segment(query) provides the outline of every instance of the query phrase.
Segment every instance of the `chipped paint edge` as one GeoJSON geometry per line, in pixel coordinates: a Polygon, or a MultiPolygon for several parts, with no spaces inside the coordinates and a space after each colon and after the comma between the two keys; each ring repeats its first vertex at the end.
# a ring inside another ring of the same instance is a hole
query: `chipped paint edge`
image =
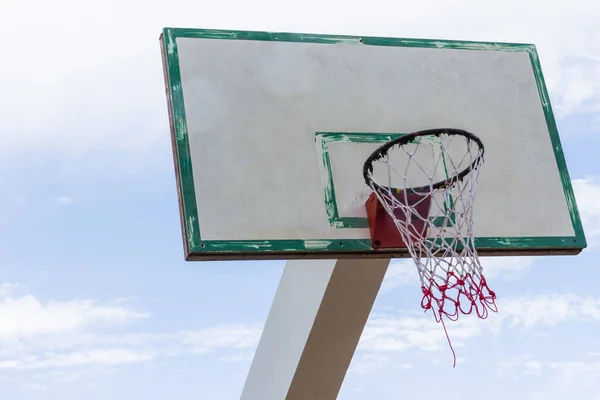
{"type": "Polygon", "coordinates": [[[405,133],[379,133],[357,132],[315,132],[314,137],[319,156],[319,170],[323,187],[325,209],[327,213],[330,226],[337,229],[368,228],[368,221],[366,218],[352,217],[340,217],[336,198],[334,181],[329,153],[328,144],[337,142],[352,143],[384,143],[400,136],[405,133]]]}
{"type": "Polygon", "coordinates": [[[253,31],[183,28],[169,27],[163,29],[174,37],[231,40],[246,40],[314,43],[331,44],[370,45],[379,46],[393,46],[426,48],[449,49],[525,52],[530,52],[534,45],[526,43],[515,43],[435,39],[397,38],[369,36],[301,33],[258,31],[253,31]]]}
{"type": "Polygon", "coordinates": [[[322,250],[327,249],[332,245],[333,241],[319,240],[305,240],[304,243],[304,248],[308,250],[322,250]]]}
{"type": "Polygon", "coordinates": [[[172,145],[175,162],[175,170],[179,201],[180,214],[183,232],[185,254],[186,258],[192,253],[198,250],[200,243],[200,232],[192,164],[188,135],[186,115],[177,47],[176,37],[171,30],[164,29],[160,38],[163,66],[165,73],[166,92],[168,107],[172,145]]]}
{"type": "Polygon", "coordinates": [[[537,85],[541,103],[545,117],[561,181],[575,236],[573,240],[577,247],[583,249],[587,247],[587,242],[583,227],[572,184],[558,130],[545,81],[540,61],[537,52],[536,48],[533,44],[528,52],[534,75],[537,85]]]}
{"type": "MultiPolygon", "coordinates": [[[[245,254],[260,258],[259,253],[304,253],[307,258],[318,257],[320,253],[351,253],[362,254],[375,252],[369,239],[345,239],[341,240],[321,239],[313,240],[213,240],[201,242],[201,246],[197,246],[189,252],[189,256],[200,256],[204,254],[208,257],[223,254],[237,253],[241,256],[245,254]]],[[[517,254],[523,251],[535,251],[551,254],[554,249],[557,253],[563,250],[577,250],[581,249],[573,244],[573,237],[531,237],[509,238],[501,237],[475,238],[475,245],[479,252],[497,252],[506,255],[517,254]]]]}
{"type": "MultiPolygon", "coordinates": [[[[337,229],[368,228],[368,219],[365,217],[340,217],[335,191],[335,187],[328,145],[330,143],[359,143],[382,144],[408,133],[338,132],[315,132],[315,140],[318,154],[320,155],[319,159],[319,170],[324,193],[324,203],[330,226],[337,229]]],[[[444,223],[445,219],[442,217],[431,217],[432,222],[436,225],[444,223]]],[[[451,221],[455,221],[454,213],[452,213],[451,221]]],[[[427,140],[427,138],[418,138],[419,141],[427,140]]],[[[449,178],[446,168],[446,179],[449,178]]]]}

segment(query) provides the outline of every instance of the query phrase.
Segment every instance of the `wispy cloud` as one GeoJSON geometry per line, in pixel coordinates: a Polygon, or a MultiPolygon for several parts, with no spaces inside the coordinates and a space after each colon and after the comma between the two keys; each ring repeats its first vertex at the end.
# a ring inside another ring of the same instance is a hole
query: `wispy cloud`
{"type": "Polygon", "coordinates": [[[382,286],[380,292],[385,293],[392,291],[397,288],[407,285],[416,285],[419,281],[419,277],[416,265],[412,259],[405,259],[403,260],[394,260],[390,265],[382,283],[382,286]]]}
{"type": "Polygon", "coordinates": [[[33,337],[39,335],[57,334],[88,330],[98,326],[108,326],[126,323],[147,318],[150,314],[135,310],[122,304],[118,305],[105,304],[95,300],[49,301],[43,301],[32,295],[12,296],[13,285],[3,285],[0,295],[0,340],[7,341],[33,337]]]}
{"type": "Polygon", "coordinates": [[[596,398],[597,394],[596,387],[600,377],[600,362],[583,359],[577,360],[555,361],[546,356],[542,356],[530,353],[509,357],[505,357],[497,362],[496,370],[498,377],[515,381],[528,382],[534,389],[540,398],[549,399],[580,398],[596,398]]]}
{"type": "MultiPolygon", "coordinates": [[[[481,262],[483,266],[485,276],[489,279],[500,280],[511,280],[518,279],[530,270],[536,259],[533,257],[524,257],[510,256],[508,257],[482,257],[481,262]]],[[[419,285],[419,277],[416,265],[412,259],[404,259],[402,260],[394,260],[389,267],[381,287],[381,293],[384,294],[392,291],[400,287],[411,285],[419,285]]]]}
{"type": "Polygon", "coordinates": [[[37,1],[38,14],[28,13],[31,6],[28,1],[12,3],[9,14],[14,16],[1,20],[0,33],[10,37],[19,31],[19,41],[4,43],[5,50],[21,62],[0,66],[0,75],[4,89],[0,97],[0,118],[9,135],[5,135],[2,148],[6,151],[49,147],[78,152],[100,148],[135,153],[147,151],[148,145],[167,134],[167,121],[161,69],[156,39],[165,21],[175,26],[188,26],[376,35],[529,42],[537,43],[556,111],[560,116],[597,111],[600,107],[600,38],[596,33],[596,20],[591,17],[600,14],[598,3],[588,0],[575,0],[568,2],[531,1],[526,4],[513,1],[498,2],[482,8],[476,0],[461,1],[459,5],[440,0],[412,4],[409,13],[393,12],[388,17],[377,10],[390,9],[390,1],[377,1],[372,8],[347,7],[339,0],[329,2],[326,6],[315,0],[306,1],[301,8],[291,13],[268,2],[258,1],[251,7],[239,3],[236,15],[231,14],[228,4],[214,3],[202,9],[194,2],[182,2],[170,9],[138,0],[131,0],[121,4],[119,15],[115,15],[110,4],[95,4],[93,21],[89,13],[79,10],[77,17],[61,24],[66,10],[78,9],[71,0],[53,8],[37,1]],[[60,50],[60,57],[53,57],[48,44],[69,36],[69,50],[60,50]],[[53,59],[43,68],[34,68],[38,59],[53,59]],[[36,109],[36,119],[23,119],[30,109],[36,109]],[[25,32],[20,29],[25,18],[31,27],[25,32]],[[58,21],[47,30],[47,18],[58,21]],[[135,19],[143,6],[145,19],[135,19]],[[340,6],[344,8],[344,18],[331,18],[339,15],[340,6]],[[130,38],[127,46],[120,46],[123,37],[130,38]]]}
{"type": "MultiPolygon", "coordinates": [[[[454,347],[459,347],[464,345],[467,340],[491,333],[500,333],[507,329],[512,330],[518,329],[520,334],[534,334],[567,322],[600,322],[600,298],[579,296],[574,294],[547,295],[515,297],[498,301],[500,309],[499,313],[490,315],[487,320],[481,320],[473,316],[462,316],[457,322],[446,322],[454,347]]],[[[359,343],[359,350],[365,352],[406,352],[410,350],[433,352],[447,347],[447,339],[441,326],[433,321],[431,314],[421,315],[400,313],[400,314],[375,317],[369,320],[359,343]]]]}
{"type": "Polygon", "coordinates": [[[540,361],[537,358],[534,354],[525,354],[515,357],[504,358],[498,362],[497,369],[499,377],[504,378],[510,378],[516,380],[520,380],[525,377],[532,375],[541,375],[544,369],[544,364],[540,361]]]}
{"type": "Polygon", "coordinates": [[[557,373],[558,377],[558,383],[565,387],[587,387],[591,386],[596,387],[598,382],[600,379],[600,362],[575,361],[548,362],[548,367],[557,373]]]}
{"type": "Polygon", "coordinates": [[[26,204],[26,200],[23,194],[19,192],[15,191],[5,191],[4,194],[5,198],[10,202],[16,205],[21,205],[26,204]]]}
{"type": "Polygon", "coordinates": [[[73,203],[73,198],[66,196],[62,195],[64,196],[58,196],[54,198],[54,202],[59,205],[67,205],[73,203]]]}
{"type": "Polygon", "coordinates": [[[179,341],[189,349],[195,353],[204,354],[219,348],[236,348],[241,349],[255,346],[258,342],[262,330],[256,326],[237,325],[233,324],[231,325],[222,325],[201,330],[188,332],[181,332],[179,335],[179,341]]]}
{"type": "Polygon", "coordinates": [[[500,279],[505,280],[512,280],[519,279],[529,271],[537,258],[532,257],[512,256],[508,256],[506,257],[482,257],[481,262],[483,266],[485,276],[489,279],[498,280],[500,279]]]}
{"type": "Polygon", "coordinates": [[[29,354],[18,358],[4,360],[0,361],[0,370],[45,369],[73,367],[83,367],[93,365],[118,365],[151,361],[156,358],[156,354],[152,351],[143,352],[127,349],[93,349],[81,351],[65,353],[47,353],[40,355],[33,355],[29,354]]]}
{"type": "MultiPolygon", "coordinates": [[[[364,375],[378,371],[385,367],[387,368],[392,361],[392,357],[388,354],[382,353],[364,353],[362,354],[358,354],[354,357],[348,370],[348,373],[355,373],[360,375],[364,375]]],[[[406,370],[412,368],[412,364],[408,363],[404,364],[406,370]]]]}
{"type": "MultiPolygon", "coordinates": [[[[447,345],[446,337],[441,326],[435,323],[433,319],[404,315],[375,318],[369,321],[359,343],[359,350],[370,352],[405,352],[411,350],[417,350],[427,352],[437,351],[447,345]]],[[[451,332],[454,344],[458,345],[465,339],[473,338],[482,334],[485,327],[472,318],[465,318],[461,321],[452,323],[451,332]]]]}
{"type": "Polygon", "coordinates": [[[586,177],[588,178],[577,179],[573,180],[573,185],[579,210],[581,215],[588,244],[590,249],[596,249],[600,244],[600,178],[596,177],[586,177]]]}
{"type": "Polygon", "coordinates": [[[169,332],[128,332],[123,330],[132,324],[138,324],[151,317],[150,313],[138,310],[125,300],[103,302],[88,299],[65,301],[43,301],[31,294],[16,295],[17,285],[3,283],[0,287],[0,359],[0,372],[32,370],[56,371],[60,370],[105,367],[151,362],[187,354],[206,355],[211,353],[229,358],[227,362],[232,362],[233,357],[240,357],[240,351],[255,347],[260,337],[261,327],[238,324],[221,325],[201,329],[169,332]],[[218,353],[226,350],[227,354],[218,353]]]}
{"type": "Polygon", "coordinates": [[[567,322],[581,322],[600,321],[600,298],[594,297],[585,297],[574,294],[563,294],[559,295],[547,295],[515,297],[501,304],[502,312],[498,314],[498,319],[506,322],[508,327],[513,328],[520,328],[523,330],[532,330],[538,328],[542,328],[553,327],[560,323],[567,322]]]}

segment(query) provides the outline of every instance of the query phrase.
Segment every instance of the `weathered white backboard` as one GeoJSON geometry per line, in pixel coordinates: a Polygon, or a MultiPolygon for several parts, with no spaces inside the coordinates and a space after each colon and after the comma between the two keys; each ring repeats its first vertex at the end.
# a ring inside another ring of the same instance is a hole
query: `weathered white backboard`
{"type": "Polygon", "coordinates": [[[587,246],[536,50],[533,45],[278,33],[167,28],[161,38],[186,260],[199,259],[389,257],[408,256],[403,249],[373,251],[364,203],[371,191],[362,178],[363,162],[377,147],[396,136],[430,128],[460,128],[474,133],[485,143],[485,159],[478,186],[474,219],[475,242],[481,255],[576,254],[587,246]]]}

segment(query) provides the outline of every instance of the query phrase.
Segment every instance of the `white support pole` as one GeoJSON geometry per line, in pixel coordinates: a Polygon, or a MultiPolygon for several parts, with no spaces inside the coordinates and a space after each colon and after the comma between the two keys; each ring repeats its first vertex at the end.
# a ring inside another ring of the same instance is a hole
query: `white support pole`
{"type": "Polygon", "coordinates": [[[241,400],[335,400],[337,396],[389,264],[390,259],[341,259],[337,260],[296,260],[287,262],[241,395],[241,400]]]}

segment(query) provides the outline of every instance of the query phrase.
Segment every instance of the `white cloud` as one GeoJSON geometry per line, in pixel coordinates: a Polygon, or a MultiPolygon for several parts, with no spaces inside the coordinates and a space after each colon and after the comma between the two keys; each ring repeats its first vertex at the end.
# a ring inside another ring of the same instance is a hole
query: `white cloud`
{"type": "Polygon", "coordinates": [[[544,295],[529,297],[524,296],[511,299],[501,303],[501,319],[507,322],[511,328],[518,327],[527,330],[542,327],[552,327],[560,323],[568,321],[600,321],[600,298],[588,297],[584,297],[573,294],[564,294],[562,295],[544,295]]]}
{"type": "MultiPolygon", "coordinates": [[[[600,321],[600,297],[585,297],[574,294],[523,296],[499,299],[499,313],[491,314],[487,319],[482,320],[473,315],[461,315],[458,321],[445,321],[448,332],[447,337],[441,324],[435,322],[430,312],[423,314],[401,312],[393,314],[375,316],[369,319],[361,337],[351,370],[361,376],[385,368],[396,366],[412,359],[427,359],[436,365],[448,362],[448,337],[457,355],[457,363],[465,363],[462,350],[468,343],[480,337],[491,338],[510,337],[516,334],[523,340],[527,337],[534,338],[540,335],[547,335],[551,329],[562,324],[573,328],[575,324],[590,323],[597,325],[600,321]]],[[[498,364],[498,375],[517,380],[528,379],[532,376],[540,376],[554,367],[549,364],[541,362],[532,353],[517,357],[503,357],[498,364]]]]}
{"type": "Polygon", "coordinates": [[[43,369],[54,368],[77,367],[83,367],[93,365],[116,365],[127,364],[151,361],[155,359],[157,355],[152,352],[140,352],[127,349],[94,349],[82,351],[65,353],[49,353],[41,355],[25,355],[20,358],[4,360],[0,361],[0,370],[43,369]]]}
{"type": "Polygon", "coordinates": [[[528,382],[540,398],[549,399],[582,398],[598,398],[597,391],[597,383],[600,379],[600,363],[595,361],[578,360],[564,361],[550,361],[546,358],[531,353],[510,357],[505,357],[497,363],[497,373],[500,378],[528,382]]]}
{"type": "Polygon", "coordinates": [[[0,289],[0,369],[4,373],[31,370],[42,370],[46,377],[50,371],[77,370],[78,375],[95,368],[115,367],[131,364],[145,363],[187,354],[206,354],[213,353],[224,362],[243,361],[239,353],[257,346],[261,331],[260,327],[240,324],[221,325],[197,330],[154,333],[150,332],[132,333],[121,331],[128,325],[148,319],[152,315],[134,308],[129,301],[121,299],[105,302],[87,299],[64,301],[43,301],[30,294],[16,295],[17,284],[1,284],[0,289]],[[228,354],[220,354],[226,350],[228,354]]]}
{"type": "Polygon", "coordinates": [[[349,374],[367,375],[384,369],[387,371],[400,370],[408,370],[413,369],[414,364],[410,362],[399,362],[392,357],[391,354],[370,352],[363,352],[354,356],[348,370],[349,374]]]}
{"type": "Polygon", "coordinates": [[[596,177],[590,177],[586,178],[573,180],[573,186],[579,211],[581,216],[589,248],[592,249],[597,248],[600,243],[600,180],[596,177]]]}
{"type": "Polygon", "coordinates": [[[8,297],[12,295],[20,286],[20,285],[13,283],[4,283],[0,284],[0,299],[8,297]]]}
{"type": "Polygon", "coordinates": [[[242,325],[221,325],[223,326],[214,327],[192,332],[181,332],[180,341],[191,349],[193,352],[203,354],[218,348],[245,348],[255,346],[260,338],[261,333],[261,329],[257,327],[253,327],[242,325]]]}
{"type": "Polygon", "coordinates": [[[115,374],[118,370],[118,366],[110,365],[92,365],[81,368],[53,369],[34,369],[26,371],[30,381],[36,381],[36,384],[42,386],[46,391],[50,388],[52,384],[70,384],[79,381],[85,381],[87,385],[93,385],[94,379],[104,375],[115,374]]]}
{"type": "Polygon", "coordinates": [[[600,362],[573,361],[569,361],[555,362],[557,361],[548,363],[551,370],[556,371],[558,378],[558,384],[567,388],[579,387],[580,388],[592,386],[592,384],[595,388],[600,378],[600,362]]]}
{"type": "Polygon", "coordinates": [[[231,363],[235,363],[245,361],[247,360],[244,356],[240,355],[236,355],[234,356],[221,356],[217,357],[217,360],[222,362],[231,363]]]}
{"type": "Polygon", "coordinates": [[[21,205],[26,204],[26,200],[24,196],[20,193],[15,191],[5,191],[5,193],[4,194],[7,200],[16,205],[21,205]]]}
{"type": "MultiPolygon", "coordinates": [[[[517,279],[530,270],[531,267],[535,261],[535,257],[508,256],[510,257],[482,257],[481,260],[483,267],[484,274],[489,281],[494,280],[512,280],[517,279]]],[[[413,259],[404,259],[402,260],[394,260],[389,267],[381,287],[380,293],[384,294],[392,291],[400,287],[414,285],[420,286],[418,272],[413,259]]]]}
{"type": "Polygon", "coordinates": [[[483,268],[484,274],[490,281],[491,279],[498,280],[500,279],[505,280],[511,280],[520,278],[524,274],[529,271],[536,259],[533,257],[511,256],[505,257],[482,257],[481,261],[483,268]]]}
{"type": "Polygon", "coordinates": [[[368,353],[364,354],[359,354],[355,356],[352,360],[347,373],[355,373],[361,375],[363,375],[378,371],[387,366],[391,363],[392,359],[391,355],[380,353],[368,353]]]}
{"type": "MultiPolygon", "coordinates": [[[[447,339],[441,324],[434,323],[432,315],[427,314],[428,318],[421,318],[402,315],[397,317],[385,317],[369,320],[359,343],[359,350],[367,352],[405,352],[411,350],[417,350],[427,352],[437,351],[448,346],[447,339]]],[[[485,331],[484,322],[473,318],[464,318],[456,322],[446,323],[451,336],[453,347],[460,347],[464,340],[479,336],[485,331]]]]}
{"type": "Polygon", "coordinates": [[[219,362],[238,362],[247,360],[245,351],[253,348],[257,345],[261,330],[257,327],[250,327],[243,325],[224,325],[191,331],[156,333],[124,333],[118,334],[106,332],[106,326],[95,332],[67,332],[43,336],[39,335],[8,341],[0,340],[0,344],[11,345],[11,349],[3,351],[0,355],[0,370],[18,370],[33,369],[56,370],[75,368],[88,368],[102,366],[114,366],[155,361],[190,354],[203,355],[214,354],[219,362]],[[218,333],[223,337],[217,337],[214,333],[218,333]],[[228,353],[223,355],[224,350],[228,353]]]}
{"type": "Polygon", "coordinates": [[[589,0],[574,0],[570,2],[549,2],[537,0],[524,3],[513,0],[482,5],[478,0],[412,2],[408,10],[389,0],[375,0],[370,7],[352,7],[340,0],[334,0],[326,3],[310,0],[295,8],[260,0],[251,4],[239,2],[232,8],[230,3],[213,2],[209,4],[179,0],[170,3],[170,7],[134,0],[120,2],[116,13],[114,1],[102,2],[89,9],[74,0],[51,3],[35,0],[13,1],[0,17],[0,35],[20,39],[3,41],[3,52],[19,62],[1,64],[0,69],[2,91],[0,95],[1,147],[5,152],[39,148],[57,148],[79,154],[92,149],[124,150],[130,153],[144,153],[152,143],[166,138],[168,129],[158,37],[163,26],[314,32],[429,38],[533,42],[537,44],[555,108],[559,115],[592,112],[600,108],[600,39],[595,18],[600,12],[599,3],[589,0]],[[144,12],[144,19],[138,18],[141,8],[144,12]],[[382,15],[382,8],[392,11],[382,15]]]}
{"type": "Polygon", "coordinates": [[[538,360],[536,356],[532,354],[525,354],[517,357],[505,358],[498,362],[498,375],[503,378],[511,378],[518,381],[525,377],[533,375],[540,376],[543,372],[545,364],[538,360]]]}
{"type": "Polygon", "coordinates": [[[7,287],[3,285],[0,300],[0,340],[12,340],[31,337],[38,335],[57,334],[89,329],[99,325],[103,326],[121,324],[147,318],[149,314],[137,311],[123,305],[110,305],[91,300],[76,300],[60,302],[56,301],[48,301],[44,302],[31,295],[25,295],[18,297],[13,297],[7,287]]]}
{"type": "Polygon", "coordinates": [[[394,260],[390,265],[382,283],[380,291],[382,293],[389,292],[399,287],[407,285],[418,285],[419,279],[417,268],[413,260],[411,259],[406,259],[402,260],[394,260]]]}
{"type": "MultiPolygon", "coordinates": [[[[107,366],[148,362],[186,354],[213,354],[224,362],[240,361],[246,359],[237,351],[252,349],[257,345],[261,331],[258,325],[233,324],[216,326],[198,330],[158,333],[111,333],[106,331],[113,326],[148,318],[149,314],[134,310],[120,303],[101,304],[87,300],[64,302],[43,302],[30,295],[10,297],[9,285],[2,285],[0,292],[4,294],[0,306],[0,318],[3,322],[0,333],[0,341],[5,349],[0,356],[0,370],[13,371],[33,369],[54,370],[77,367],[107,366]]],[[[508,298],[499,301],[500,313],[491,315],[486,321],[464,316],[456,322],[446,322],[454,348],[462,347],[467,340],[506,329],[517,329],[525,333],[533,333],[567,322],[600,321],[600,298],[566,294],[508,298]]],[[[361,338],[356,358],[353,362],[353,371],[362,375],[381,368],[390,362],[390,354],[417,350],[429,353],[447,349],[447,340],[441,325],[434,322],[431,315],[400,314],[374,317],[369,320],[361,338]]],[[[530,374],[536,374],[540,367],[528,358],[504,366],[506,370],[513,368],[527,368],[530,374]]]]}
{"type": "MultiPolygon", "coordinates": [[[[555,326],[561,323],[588,322],[600,321],[600,298],[584,297],[573,294],[512,297],[498,301],[500,311],[496,314],[492,314],[485,320],[481,320],[471,315],[467,316],[461,315],[458,321],[445,321],[452,344],[455,348],[463,346],[466,341],[486,334],[501,332],[501,329],[519,329],[521,333],[535,333],[555,326]]],[[[431,312],[419,317],[405,314],[383,316],[369,319],[359,343],[359,351],[364,352],[405,352],[411,350],[431,352],[447,348],[448,343],[442,326],[434,321],[431,312]]]]}
{"type": "Polygon", "coordinates": [[[54,202],[59,205],[66,205],[70,204],[74,201],[73,198],[72,198],[68,196],[58,196],[54,198],[54,202]]]}

